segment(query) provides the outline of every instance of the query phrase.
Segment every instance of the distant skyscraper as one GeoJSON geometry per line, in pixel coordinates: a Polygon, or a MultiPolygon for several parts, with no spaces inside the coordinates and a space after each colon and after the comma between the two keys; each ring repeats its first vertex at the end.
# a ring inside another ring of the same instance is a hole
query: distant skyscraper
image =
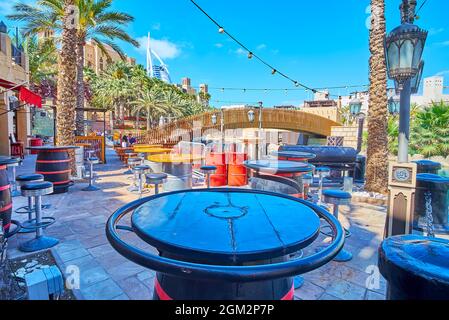
{"type": "Polygon", "coordinates": [[[168,68],[167,66],[153,49],[151,49],[151,40],[150,33],[148,33],[147,52],[147,73],[149,77],[159,79],[167,83],[171,83],[171,80],[168,68]],[[154,64],[153,61],[153,56],[158,60],[159,64],[159,65],[154,64]]]}

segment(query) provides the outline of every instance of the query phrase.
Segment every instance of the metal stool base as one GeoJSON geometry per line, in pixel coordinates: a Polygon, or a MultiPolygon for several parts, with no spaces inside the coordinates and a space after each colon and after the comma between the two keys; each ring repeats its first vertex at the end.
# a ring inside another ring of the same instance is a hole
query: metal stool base
{"type": "Polygon", "coordinates": [[[11,191],[11,197],[16,197],[21,196],[21,192],[17,190],[13,190],[15,191],[11,191]]]}
{"type": "Polygon", "coordinates": [[[294,279],[294,288],[297,289],[301,288],[303,286],[304,282],[304,278],[301,276],[296,276],[294,279]]]}
{"type": "Polygon", "coordinates": [[[338,255],[333,259],[333,261],[340,262],[346,262],[352,260],[353,256],[350,252],[343,249],[342,249],[338,255]]]}
{"type": "MultiPolygon", "coordinates": [[[[35,212],[35,209],[30,210],[28,206],[24,206],[15,210],[15,213],[18,214],[27,214],[35,212]]],[[[42,210],[51,208],[51,205],[49,204],[45,204],[43,205],[42,206],[42,210]]]]}
{"type": "Polygon", "coordinates": [[[36,220],[36,219],[27,220],[22,223],[22,228],[20,232],[18,232],[24,234],[27,233],[32,233],[36,231],[39,228],[45,229],[52,225],[57,221],[54,217],[43,217],[42,216],[40,225],[37,225],[36,220]]]}
{"type": "Polygon", "coordinates": [[[94,191],[98,191],[101,189],[95,186],[91,185],[87,187],[82,189],[82,191],[92,192],[94,191]]]}
{"type": "Polygon", "coordinates": [[[126,171],[122,174],[126,175],[130,175],[133,174],[133,171],[129,169],[129,170],[126,171]]]}
{"type": "Polygon", "coordinates": [[[60,240],[51,237],[41,236],[43,237],[36,238],[20,245],[19,250],[23,252],[34,252],[42,250],[51,248],[58,244],[60,240]]]}

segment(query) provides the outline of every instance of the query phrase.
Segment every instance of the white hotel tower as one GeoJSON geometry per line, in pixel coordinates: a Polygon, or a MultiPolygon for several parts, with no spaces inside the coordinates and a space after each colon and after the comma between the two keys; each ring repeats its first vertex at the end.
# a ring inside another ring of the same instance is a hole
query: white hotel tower
{"type": "Polygon", "coordinates": [[[159,79],[166,83],[171,83],[171,80],[168,68],[167,66],[153,49],[151,49],[151,40],[150,33],[148,33],[147,52],[147,73],[149,77],[159,79]],[[158,60],[159,64],[159,65],[154,64],[153,61],[153,56],[158,60]]]}

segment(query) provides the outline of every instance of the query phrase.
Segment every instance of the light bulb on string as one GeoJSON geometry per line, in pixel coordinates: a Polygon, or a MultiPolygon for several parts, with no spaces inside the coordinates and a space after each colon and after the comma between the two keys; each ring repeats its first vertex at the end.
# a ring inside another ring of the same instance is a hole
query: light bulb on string
{"type": "Polygon", "coordinates": [[[223,27],[219,27],[219,31],[218,29],[219,33],[223,34],[224,32],[224,28],[223,27]]]}
{"type": "Polygon", "coordinates": [[[252,59],[253,55],[252,51],[251,53],[250,51],[248,54],[248,59],[252,59]]]}
{"type": "Polygon", "coordinates": [[[276,69],[272,69],[272,73],[271,71],[272,75],[274,75],[278,72],[277,71],[276,69]]]}
{"type": "Polygon", "coordinates": [[[295,81],[294,83],[296,87],[299,87],[300,85],[298,81],[295,81]]]}
{"type": "Polygon", "coordinates": [[[222,94],[225,90],[223,87],[221,90],[222,94]]]}

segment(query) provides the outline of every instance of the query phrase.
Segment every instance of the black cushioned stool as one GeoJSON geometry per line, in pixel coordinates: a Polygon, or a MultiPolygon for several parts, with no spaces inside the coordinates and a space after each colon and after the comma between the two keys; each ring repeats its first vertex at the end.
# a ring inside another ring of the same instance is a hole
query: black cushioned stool
{"type": "MultiPolygon", "coordinates": [[[[322,199],[324,203],[333,205],[333,213],[334,217],[338,220],[339,210],[339,205],[350,205],[352,197],[350,193],[339,190],[324,190],[322,193],[322,199]]],[[[352,260],[352,254],[343,248],[340,252],[333,260],[339,262],[344,262],[352,260]]],[[[351,236],[349,232],[345,230],[346,236],[347,237],[351,236]]]]}
{"type": "MultiPolygon", "coordinates": [[[[25,174],[27,175],[23,175],[17,176],[16,180],[17,184],[21,187],[26,184],[32,182],[40,182],[44,181],[44,176],[40,174],[25,174]]],[[[29,220],[33,219],[32,214],[34,211],[33,197],[28,197],[28,205],[26,206],[21,207],[15,210],[15,213],[20,214],[28,214],[28,216],[29,220]]]]}
{"type": "Polygon", "coordinates": [[[165,181],[168,177],[168,175],[164,173],[149,173],[151,174],[146,174],[146,183],[150,185],[154,185],[155,187],[155,194],[159,194],[159,185],[164,183],[165,181]]]}
{"type": "Polygon", "coordinates": [[[81,190],[84,191],[97,191],[101,189],[93,185],[94,177],[95,174],[93,170],[93,166],[96,164],[99,164],[99,159],[95,157],[90,157],[92,158],[88,158],[87,161],[90,167],[89,176],[89,186],[81,190]]]}
{"type": "MultiPolygon", "coordinates": [[[[123,173],[127,175],[133,173],[133,171],[132,169],[136,166],[138,166],[142,164],[142,158],[136,157],[131,157],[127,159],[128,169],[128,170],[123,173]]],[[[136,178],[135,176],[134,179],[136,178]]]]}
{"type": "Polygon", "coordinates": [[[209,190],[210,186],[210,180],[211,174],[214,174],[216,172],[217,168],[216,166],[203,166],[200,168],[202,172],[206,175],[207,187],[209,190]]]}
{"type": "Polygon", "coordinates": [[[20,245],[19,249],[24,252],[34,252],[50,248],[59,243],[59,240],[49,237],[44,236],[43,229],[54,223],[55,219],[51,217],[42,217],[42,196],[52,194],[53,192],[53,183],[45,181],[43,182],[31,182],[24,185],[21,187],[22,196],[34,198],[36,218],[29,223],[24,225],[24,228],[29,229],[34,229],[36,232],[36,238],[20,245]]]}

